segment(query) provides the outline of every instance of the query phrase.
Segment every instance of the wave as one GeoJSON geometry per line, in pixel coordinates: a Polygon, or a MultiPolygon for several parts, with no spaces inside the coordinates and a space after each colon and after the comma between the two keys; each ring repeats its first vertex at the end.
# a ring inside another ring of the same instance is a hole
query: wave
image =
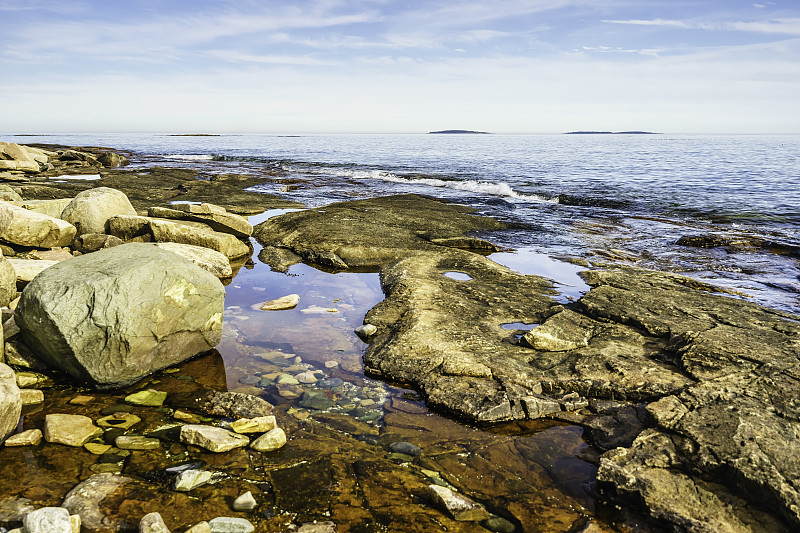
{"type": "Polygon", "coordinates": [[[506,183],[502,182],[496,183],[468,180],[459,181],[453,180],[444,180],[433,178],[405,178],[388,173],[384,173],[376,178],[392,182],[413,185],[422,185],[434,187],[446,188],[493,196],[500,196],[519,200],[554,203],[560,203],[558,198],[549,198],[544,196],[533,194],[522,194],[515,191],[506,183]]]}
{"type": "Polygon", "coordinates": [[[208,154],[167,154],[166,157],[174,159],[189,161],[212,161],[216,160],[216,156],[208,154]]]}

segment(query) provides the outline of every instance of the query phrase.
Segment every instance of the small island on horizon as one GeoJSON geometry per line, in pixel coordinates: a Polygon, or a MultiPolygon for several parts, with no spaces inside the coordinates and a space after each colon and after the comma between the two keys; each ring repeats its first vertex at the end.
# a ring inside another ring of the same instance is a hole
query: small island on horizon
{"type": "Polygon", "coordinates": [[[448,130],[444,130],[427,132],[429,134],[490,134],[490,132],[474,131],[469,130],[453,129],[448,130]]]}
{"type": "Polygon", "coordinates": [[[571,135],[577,135],[575,134],[584,135],[606,134],[611,135],[634,134],[654,135],[661,134],[656,132],[642,131],[622,131],[618,132],[606,131],[571,131],[564,134],[571,135]]]}

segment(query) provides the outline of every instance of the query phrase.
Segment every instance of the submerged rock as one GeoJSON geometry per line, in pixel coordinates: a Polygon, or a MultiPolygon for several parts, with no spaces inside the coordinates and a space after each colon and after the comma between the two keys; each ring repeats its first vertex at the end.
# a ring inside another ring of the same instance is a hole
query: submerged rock
{"type": "Polygon", "coordinates": [[[166,525],[161,515],[157,512],[152,512],[143,517],[139,525],[139,533],[170,533],[170,531],[166,525]]]}
{"type": "Polygon", "coordinates": [[[105,513],[102,503],[105,499],[116,495],[128,485],[132,483],[134,479],[112,473],[100,473],[92,476],[80,483],[67,493],[62,503],[62,507],[66,508],[72,515],[80,515],[83,527],[89,531],[106,530],[114,530],[120,525],[105,513]]]}
{"type": "Polygon", "coordinates": [[[217,517],[208,522],[212,533],[251,533],[256,530],[252,523],[247,520],[242,518],[224,517],[217,517]]]}
{"type": "Polygon", "coordinates": [[[177,363],[214,347],[221,338],[224,289],[218,279],[190,262],[171,253],[143,244],[128,244],[103,250],[55,265],[43,272],[25,288],[15,316],[25,343],[46,363],[67,372],[75,378],[102,387],[122,386],[136,381],[149,373],[177,363]]]}
{"type": "Polygon", "coordinates": [[[448,488],[433,484],[428,487],[430,493],[433,499],[447,511],[455,520],[460,521],[479,522],[489,518],[489,514],[483,506],[464,496],[448,488]]]}

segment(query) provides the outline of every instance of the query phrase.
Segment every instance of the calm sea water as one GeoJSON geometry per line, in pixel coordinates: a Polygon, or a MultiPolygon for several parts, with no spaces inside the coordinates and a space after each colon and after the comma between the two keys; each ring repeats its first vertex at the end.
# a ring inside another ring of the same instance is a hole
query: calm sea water
{"type": "Polygon", "coordinates": [[[194,167],[206,172],[245,172],[265,177],[260,190],[318,206],[341,200],[412,192],[470,205],[482,212],[509,222],[512,229],[491,237],[496,243],[530,254],[558,259],[581,258],[594,263],[625,263],[682,273],[743,291],[756,302],[800,314],[800,136],[559,135],[310,135],[306,136],[242,135],[187,137],[158,134],[97,134],[32,137],[3,136],[3,140],[105,146],[134,151],[144,155],[144,163],[194,167]],[[680,236],[713,235],[736,241],[736,246],[704,249],[677,245],[680,236]]]}

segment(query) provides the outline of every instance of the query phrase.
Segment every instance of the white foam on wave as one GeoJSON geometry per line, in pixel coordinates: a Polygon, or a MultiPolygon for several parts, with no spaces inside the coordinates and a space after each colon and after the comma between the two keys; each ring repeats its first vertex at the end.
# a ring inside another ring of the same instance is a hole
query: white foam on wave
{"type": "Polygon", "coordinates": [[[551,199],[543,196],[532,194],[520,194],[513,190],[508,184],[503,182],[497,183],[493,183],[469,180],[459,181],[443,180],[432,178],[409,179],[386,173],[386,176],[380,176],[377,178],[382,180],[413,185],[422,185],[452,189],[493,196],[499,196],[526,201],[532,201],[554,203],[559,203],[557,198],[551,199]]]}
{"type": "Polygon", "coordinates": [[[214,159],[214,155],[205,154],[170,154],[165,157],[173,159],[183,160],[190,161],[211,161],[214,159]]]}
{"type": "MultiPolygon", "coordinates": [[[[405,178],[393,173],[380,170],[348,169],[327,169],[304,169],[302,171],[317,174],[324,174],[353,179],[373,179],[409,185],[418,185],[451,189],[492,196],[499,196],[524,201],[559,203],[558,198],[548,198],[544,196],[532,194],[521,194],[513,190],[511,186],[504,182],[494,183],[470,180],[444,180],[432,178],[405,178]]],[[[290,171],[301,170],[287,165],[285,170],[290,171]]]]}

